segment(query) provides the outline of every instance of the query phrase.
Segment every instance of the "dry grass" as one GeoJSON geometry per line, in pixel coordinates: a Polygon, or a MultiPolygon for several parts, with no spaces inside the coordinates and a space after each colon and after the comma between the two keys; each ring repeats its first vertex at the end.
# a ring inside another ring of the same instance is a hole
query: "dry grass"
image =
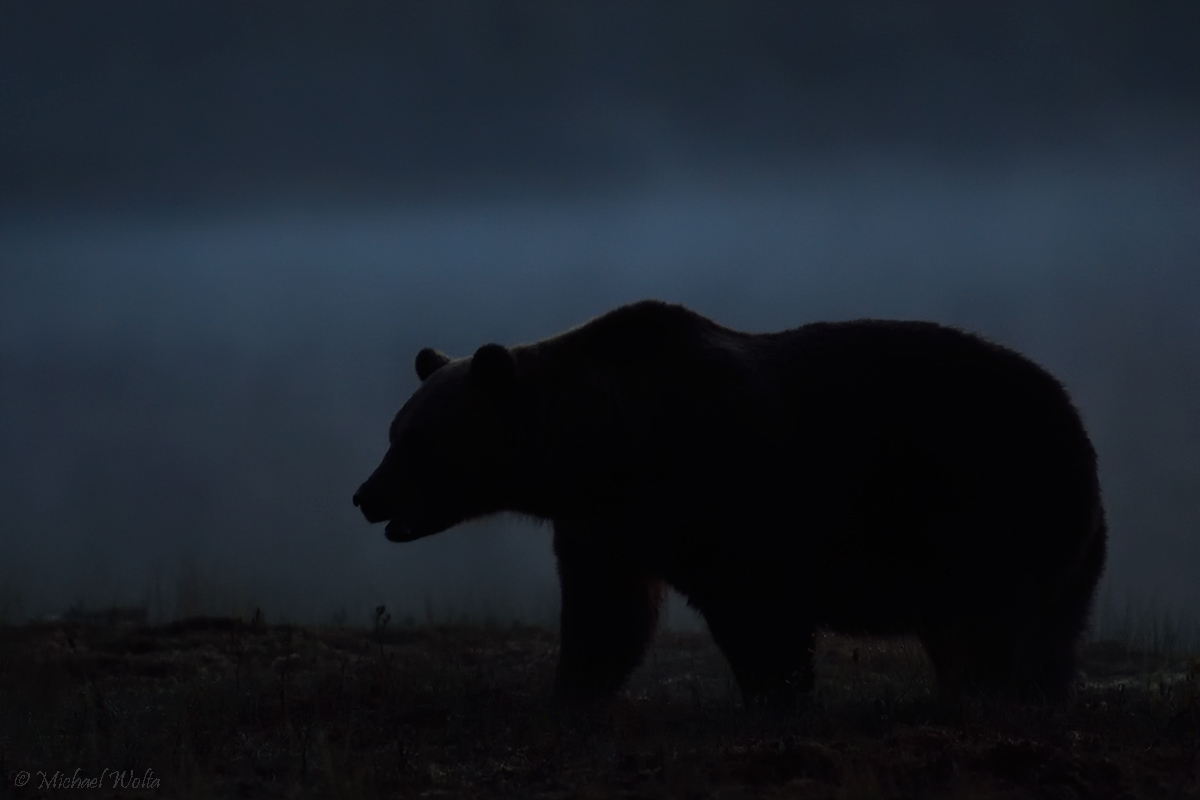
{"type": "Polygon", "coordinates": [[[801,709],[785,714],[742,710],[725,664],[705,634],[663,634],[623,696],[591,707],[559,707],[548,697],[556,653],[555,635],[530,627],[415,627],[396,629],[383,615],[373,629],[266,626],[259,621],[199,618],[151,628],[126,617],[0,628],[0,790],[15,797],[42,794],[40,773],[106,779],[90,796],[137,793],[112,789],[112,771],[141,776],[152,769],[159,796],[696,797],[1105,797],[1200,796],[1198,742],[1200,735],[1200,661],[1185,656],[1141,653],[1113,644],[1091,644],[1085,654],[1086,677],[1075,699],[1061,708],[1022,706],[984,698],[939,702],[922,649],[910,640],[860,640],[825,635],[818,648],[818,687],[801,709]],[[14,785],[23,770],[31,774],[28,786],[14,785]]]}

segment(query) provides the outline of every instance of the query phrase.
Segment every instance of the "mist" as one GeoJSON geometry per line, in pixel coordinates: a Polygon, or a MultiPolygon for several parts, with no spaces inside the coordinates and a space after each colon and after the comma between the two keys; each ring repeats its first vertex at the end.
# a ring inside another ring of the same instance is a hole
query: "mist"
{"type": "MultiPolygon", "coordinates": [[[[649,297],[683,303],[729,327],[768,332],[814,321],[875,317],[929,319],[979,332],[1030,356],[1064,381],[1098,449],[1112,544],[1101,596],[1200,617],[1200,67],[1181,29],[1198,22],[1194,6],[1131,9],[833,6],[819,13],[704,5],[688,17],[626,5],[516,6],[503,13],[472,5],[419,13],[353,7],[335,20],[314,5],[276,28],[266,11],[132,5],[138,13],[55,3],[3,13],[0,154],[0,617],[36,619],[76,606],[146,605],[155,616],[262,611],[291,621],[366,620],[380,603],[398,618],[552,621],[558,598],[549,527],[510,516],[484,520],[408,545],[391,544],[351,506],[350,496],[383,454],[389,420],[418,383],[411,361],[425,345],[463,356],[485,342],[521,343],[552,335],[622,303],[649,297]]],[[[668,623],[696,624],[677,606],[668,623]]]]}

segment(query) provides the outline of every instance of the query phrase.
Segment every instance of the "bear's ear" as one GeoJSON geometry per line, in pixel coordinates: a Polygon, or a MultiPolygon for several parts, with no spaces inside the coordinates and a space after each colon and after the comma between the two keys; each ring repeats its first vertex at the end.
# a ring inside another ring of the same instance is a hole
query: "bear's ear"
{"type": "Polygon", "coordinates": [[[446,365],[451,360],[448,356],[431,348],[424,348],[417,355],[415,361],[415,366],[418,377],[423,382],[438,369],[446,365]]]}
{"type": "Polygon", "coordinates": [[[498,344],[485,344],[477,350],[472,359],[470,370],[470,378],[473,383],[490,392],[499,392],[508,388],[515,379],[516,367],[512,354],[507,348],[498,344]]]}

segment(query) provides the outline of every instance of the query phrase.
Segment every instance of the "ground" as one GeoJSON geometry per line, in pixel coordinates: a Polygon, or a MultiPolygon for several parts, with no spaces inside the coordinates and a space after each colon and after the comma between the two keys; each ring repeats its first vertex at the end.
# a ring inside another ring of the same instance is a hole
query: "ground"
{"type": "Polygon", "coordinates": [[[1176,654],[1138,652],[1110,642],[1086,645],[1078,695],[1063,707],[1048,708],[980,698],[937,700],[927,660],[916,641],[821,636],[817,653],[817,686],[802,708],[786,714],[742,709],[730,672],[706,635],[662,633],[624,693],[612,702],[588,706],[557,706],[551,699],[557,636],[539,628],[498,626],[395,626],[384,612],[373,628],[267,626],[260,622],[205,617],[156,627],[119,617],[0,627],[0,796],[42,796],[75,780],[103,782],[86,796],[443,797],[1111,797],[1116,798],[1200,796],[1200,659],[1176,654]]]}

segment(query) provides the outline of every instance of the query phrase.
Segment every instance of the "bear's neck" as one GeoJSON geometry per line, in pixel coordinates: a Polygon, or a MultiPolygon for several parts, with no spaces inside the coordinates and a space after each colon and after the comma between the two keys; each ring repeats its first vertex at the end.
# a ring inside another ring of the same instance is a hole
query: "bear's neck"
{"type": "Polygon", "coordinates": [[[649,443],[641,440],[628,417],[622,399],[622,387],[601,368],[578,359],[561,358],[532,346],[516,352],[519,368],[516,403],[517,413],[512,474],[506,477],[511,510],[544,519],[620,517],[645,482],[640,455],[649,443]]]}

